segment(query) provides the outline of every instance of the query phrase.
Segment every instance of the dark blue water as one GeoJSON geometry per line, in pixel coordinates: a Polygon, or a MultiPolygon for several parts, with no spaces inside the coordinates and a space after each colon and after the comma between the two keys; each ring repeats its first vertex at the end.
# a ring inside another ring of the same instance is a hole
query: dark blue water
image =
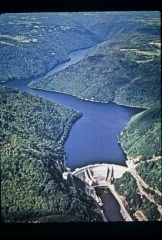
{"type": "Polygon", "coordinates": [[[104,104],[85,101],[69,95],[65,94],[48,92],[49,91],[36,90],[28,88],[27,84],[34,80],[38,80],[48,76],[67,67],[68,66],[77,62],[84,57],[88,50],[79,50],[68,55],[72,58],[69,62],[60,64],[58,66],[43,77],[34,78],[17,80],[12,80],[5,83],[1,83],[1,85],[8,85],[30,93],[38,95],[52,101],[74,109],[83,113],[83,117],[78,120],[72,127],[69,136],[64,145],[64,149],[68,156],[67,165],[69,167],[73,170],[78,167],[84,166],[89,164],[98,163],[112,163],[121,165],[125,166],[126,157],[117,141],[117,136],[128,122],[133,115],[142,111],[144,109],[126,107],[118,105],[114,103],[104,104]]]}

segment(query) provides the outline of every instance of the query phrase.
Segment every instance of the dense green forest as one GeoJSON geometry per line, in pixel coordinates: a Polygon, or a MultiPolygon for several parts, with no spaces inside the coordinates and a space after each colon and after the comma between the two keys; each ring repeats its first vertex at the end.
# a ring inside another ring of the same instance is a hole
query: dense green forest
{"type": "Polygon", "coordinates": [[[1,81],[6,81],[9,79],[34,77],[43,75],[52,69],[61,62],[69,60],[68,53],[75,50],[92,47],[98,43],[105,40],[118,33],[143,33],[155,35],[160,35],[160,12],[87,12],[53,12],[45,13],[8,13],[0,15],[0,45],[1,59],[0,63],[1,81]]]}
{"type": "MultiPolygon", "coordinates": [[[[61,62],[70,61],[68,53],[75,50],[92,47],[84,59],[79,62],[56,74],[40,81],[30,83],[29,87],[68,93],[91,101],[108,102],[115,102],[123,105],[145,107],[149,109],[132,117],[119,136],[118,139],[129,160],[135,164],[135,170],[148,186],[142,190],[154,200],[149,200],[146,196],[141,194],[136,181],[130,173],[126,173],[119,179],[114,180],[115,187],[130,214],[134,220],[148,220],[152,221],[161,219],[158,206],[162,206],[161,165],[161,61],[160,12],[95,12],[63,13],[16,13],[0,14],[0,50],[1,54],[0,69],[1,74],[0,81],[6,81],[10,79],[27,78],[34,76],[42,76],[61,62]]],[[[82,114],[71,109],[64,107],[41,98],[9,87],[0,87],[0,125],[1,129],[0,142],[1,166],[1,217],[4,222],[29,222],[36,221],[40,222],[103,221],[93,199],[86,194],[84,183],[75,177],[66,181],[61,177],[64,170],[64,153],[63,146],[72,125],[82,114]]]]}
{"type": "Polygon", "coordinates": [[[100,41],[96,35],[81,27],[65,25],[58,24],[59,15],[61,19],[61,13],[46,14],[40,13],[26,14],[21,13],[19,14],[4,14],[0,16],[0,45],[1,59],[0,68],[1,76],[0,80],[5,81],[9,79],[34,77],[43,75],[52,69],[58,64],[70,60],[68,53],[75,50],[84,48],[88,48],[96,44],[100,41]]]}
{"type": "Polygon", "coordinates": [[[148,35],[123,34],[121,35],[117,35],[110,39],[99,44],[91,49],[84,59],[75,65],[72,65],[56,74],[40,81],[34,81],[29,84],[29,87],[55,91],[62,92],[74,95],[80,98],[102,102],[109,102],[114,101],[120,104],[132,106],[149,107],[157,106],[160,102],[160,98],[161,92],[160,87],[161,83],[160,58],[160,36],[148,35]]]}
{"type": "Polygon", "coordinates": [[[142,161],[144,160],[153,158],[155,156],[161,156],[161,106],[156,107],[137,114],[132,117],[130,121],[125,127],[118,138],[121,144],[121,146],[127,155],[129,159],[137,159],[137,161],[142,161]]]}
{"type": "MultiPolygon", "coordinates": [[[[135,168],[141,177],[148,185],[148,186],[161,192],[162,192],[162,168],[161,170],[162,164],[162,159],[160,158],[159,160],[153,161],[146,161],[135,168]]],[[[162,205],[162,198],[160,204],[162,205]]]]}
{"type": "Polygon", "coordinates": [[[0,112],[0,120],[1,132],[0,143],[1,165],[1,217],[4,222],[27,222],[36,220],[40,222],[57,221],[103,221],[95,204],[94,200],[85,193],[85,185],[78,179],[74,178],[67,181],[63,180],[62,173],[64,170],[64,156],[63,145],[68,135],[71,126],[82,114],[73,110],[51,102],[42,98],[20,91],[10,87],[0,86],[0,101],[1,105],[0,112]]]}
{"type": "Polygon", "coordinates": [[[149,201],[144,195],[140,195],[138,188],[138,187],[135,180],[130,173],[126,172],[121,178],[117,179],[115,179],[114,184],[117,192],[121,197],[127,210],[133,219],[133,220],[137,221],[138,219],[137,215],[138,217],[140,214],[140,218],[144,215],[146,219],[142,219],[145,220],[152,221],[156,221],[160,219],[160,214],[158,210],[157,205],[154,203],[149,201]]]}
{"type": "Polygon", "coordinates": [[[125,177],[123,176],[120,180],[116,180],[115,183],[116,188],[120,195],[126,197],[126,201],[125,205],[132,215],[137,211],[137,219],[141,219],[141,212],[146,216],[147,220],[153,221],[155,220],[159,220],[159,213],[162,220],[161,208],[162,204],[162,180],[161,175],[162,171],[161,150],[161,105],[153,108],[146,110],[133,116],[127,124],[124,129],[120,134],[118,138],[124,151],[126,152],[127,158],[133,162],[136,173],[139,175],[146,185],[143,190],[150,198],[150,199],[146,198],[146,196],[142,195],[142,200],[137,202],[142,202],[139,208],[139,203],[138,204],[131,200],[132,193],[132,189],[136,192],[132,194],[138,195],[139,200],[139,190],[136,183],[132,188],[129,188],[129,182],[136,180],[130,174],[128,181],[125,186],[125,177]],[[150,200],[151,198],[155,202],[153,202],[150,200]],[[133,211],[130,211],[132,207],[133,211]],[[157,209],[158,205],[160,207],[157,209]],[[123,184],[120,183],[123,182],[123,184]]]}
{"type": "Polygon", "coordinates": [[[84,59],[78,63],[48,78],[37,82],[33,82],[28,85],[31,87],[67,93],[92,101],[109,102],[113,101],[120,104],[131,106],[145,107],[150,109],[134,116],[122,132],[118,139],[129,160],[131,159],[135,162],[140,161],[146,161],[146,162],[139,164],[136,170],[139,175],[149,186],[143,190],[153,198],[154,202],[150,201],[145,195],[140,196],[136,181],[131,174],[125,175],[120,179],[115,181],[115,185],[118,193],[124,197],[124,202],[128,211],[134,220],[140,220],[138,219],[153,221],[161,219],[160,212],[158,205],[162,206],[161,191],[161,160],[153,161],[148,162],[146,160],[155,158],[161,156],[161,62],[160,58],[161,50],[160,36],[153,31],[151,35],[150,21],[148,20],[144,23],[148,24],[150,31],[139,32],[143,34],[134,34],[134,28],[129,29],[130,25],[128,23],[128,33],[125,28],[122,29],[120,24],[120,31],[113,32],[114,37],[99,44],[91,49],[84,59]]]}

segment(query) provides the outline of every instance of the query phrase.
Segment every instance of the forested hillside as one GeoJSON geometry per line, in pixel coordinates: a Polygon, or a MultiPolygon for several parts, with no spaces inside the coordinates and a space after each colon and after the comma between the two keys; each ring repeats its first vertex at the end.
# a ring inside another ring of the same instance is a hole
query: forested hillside
{"type": "Polygon", "coordinates": [[[155,221],[156,220],[162,219],[162,178],[161,143],[161,106],[156,107],[137,114],[131,118],[130,122],[126,126],[119,136],[119,140],[123,149],[131,163],[134,167],[134,170],[140,179],[139,183],[142,187],[137,186],[136,180],[134,178],[131,174],[125,175],[118,180],[115,181],[115,186],[117,191],[121,196],[127,209],[130,213],[134,219],[155,221]]]}
{"type": "Polygon", "coordinates": [[[90,47],[98,43],[99,39],[96,35],[82,27],[72,26],[68,25],[68,22],[64,23],[64,14],[58,13],[21,13],[17,14],[4,14],[0,16],[0,45],[1,59],[0,68],[1,76],[0,80],[5,81],[9,79],[34,77],[43,75],[52,69],[58,64],[69,60],[68,53],[75,50],[90,47]]]}
{"type": "MultiPolygon", "coordinates": [[[[161,49],[160,26],[160,12],[95,12],[59,13],[28,13],[14,14],[10,13],[0,15],[0,50],[1,54],[0,69],[1,74],[0,81],[3,82],[8,80],[42,76],[52,69],[58,64],[69,60],[68,53],[75,50],[92,47],[84,59],[46,79],[31,82],[28,87],[67,93],[87,100],[101,102],[115,102],[123,105],[143,107],[148,109],[132,117],[118,137],[121,146],[131,163],[138,179],[132,174],[126,173],[120,179],[116,179],[114,183],[116,189],[128,211],[134,220],[147,221],[162,220],[161,149],[161,49]]],[[[102,221],[94,200],[85,193],[85,184],[73,176],[73,181],[69,176],[68,181],[63,180],[62,174],[64,170],[64,153],[63,146],[72,125],[82,114],[71,109],[64,107],[28,93],[19,91],[13,88],[0,86],[0,125],[1,129],[0,142],[1,168],[1,217],[4,222],[41,222],[102,221]]]]}
{"type": "Polygon", "coordinates": [[[77,24],[84,27],[95,34],[101,38],[99,39],[105,40],[110,38],[115,35],[119,34],[134,33],[140,34],[159,35],[160,37],[160,12],[154,11],[131,11],[125,12],[127,11],[119,12],[120,11],[114,12],[108,12],[104,11],[106,12],[84,12],[77,13],[77,20],[76,18],[74,22],[75,14],[76,13],[72,13],[71,16],[73,20],[73,24],[77,24]]]}
{"type": "Polygon", "coordinates": [[[160,39],[158,36],[144,35],[124,34],[115,36],[110,40],[103,42],[92,48],[83,60],[76,64],[72,65],[56,74],[43,80],[31,82],[29,86],[33,88],[37,88],[68,93],[78,97],[94,101],[105,102],[109,102],[114,101],[120,104],[132,106],[149,107],[157,106],[160,102],[161,91],[160,88],[161,81],[160,54],[160,47],[161,49],[160,39]]]}
{"type": "Polygon", "coordinates": [[[23,92],[17,90],[13,88],[0,86],[0,120],[1,132],[0,143],[1,165],[1,219],[6,222],[17,222],[40,221],[38,222],[59,221],[63,222],[70,221],[103,221],[97,210],[94,200],[85,193],[85,185],[76,179],[65,181],[62,176],[64,169],[64,156],[63,145],[68,135],[71,126],[82,114],[71,109],[58,105],[39,97],[23,92]]]}
{"type": "MultiPolygon", "coordinates": [[[[162,192],[162,175],[161,177],[162,169],[161,170],[162,162],[162,158],[160,158],[155,161],[155,157],[151,160],[150,160],[143,162],[139,164],[138,164],[136,169],[139,174],[142,178],[150,187],[151,188],[158,191],[158,192],[162,192]]],[[[157,199],[155,199],[161,206],[162,204],[162,197],[159,196],[159,199],[157,194],[156,194],[157,199]]]]}
{"type": "Polygon", "coordinates": [[[1,55],[0,68],[1,76],[0,81],[7,81],[8,79],[36,77],[37,76],[42,76],[61,62],[69,60],[68,53],[72,51],[93,46],[117,34],[132,33],[156,35],[160,35],[160,12],[54,12],[42,13],[8,13],[0,15],[0,47],[1,55]]]}
{"type": "Polygon", "coordinates": [[[118,138],[121,144],[122,149],[124,150],[127,155],[128,159],[137,159],[137,161],[142,161],[148,159],[150,159],[157,156],[161,156],[161,106],[156,107],[137,114],[132,117],[130,121],[125,127],[118,138]]]}
{"type": "Polygon", "coordinates": [[[142,194],[141,191],[138,186],[135,179],[133,178],[131,174],[127,172],[120,178],[115,180],[114,184],[117,192],[122,200],[128,212],[135,221],[139,220],[140,221],[157,221],[162,219],[162,215],[160,214],[161,208],[161,200],[159,201],[158,202],[157,197],[161,199],[161,196],[148,188],[147,189],[143,188],[142,189],[142,194]],[[149,199],[147,196],[148,193],[149,199]],[[155,197],[155,194],[158,195],[155,197]]]}

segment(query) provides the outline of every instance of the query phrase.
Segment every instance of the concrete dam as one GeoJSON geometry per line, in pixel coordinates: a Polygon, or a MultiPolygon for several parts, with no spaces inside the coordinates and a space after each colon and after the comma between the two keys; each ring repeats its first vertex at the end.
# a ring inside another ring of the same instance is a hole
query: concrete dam
{"type": "MultiPolygon", "coordinates": [[[[123,173],[131,171],[129,167],[125,167],[113,164],[107,164],[105,163],[101,164],[94,164],[90,165],[80,168],[75,169],[72,173],[69,168],[66,168],[67,170],[68,171],[63,173],[63,178],[67,180],[68,174],[72,180],[73,175],[74,175],[79,178],[84,182],[85,182],[87,190],[87,194],[91,195],[101,208],[102,204],[103,205],[101,200],[96,194],[95,188],[99,187],[100,188],[108,188],[114,196],[118,202],[120,206],[120,212],[123,217],[125,221],[132,221],[132,219],[125,208],[120,198],[115,190],[114,183],[113,185],[114,179],[116,179],[122,177],[123,173]]],[[[102,210],[101,214],[102,213],[104,221],[107,221],[102,210]]]]}
{"type": "Polygon", "coordinates": [[[80,168],[75,169],[72,173],[72,175],[79,177],[79,178],[90,186],[108,186],[113,183],[113,179],[119,178],[127,171],[129,171],[130,170],[126,167],[121,166],[113,164],[108,164],[102,163],[104,164],[98,164],[90,165],[80,168]]]}

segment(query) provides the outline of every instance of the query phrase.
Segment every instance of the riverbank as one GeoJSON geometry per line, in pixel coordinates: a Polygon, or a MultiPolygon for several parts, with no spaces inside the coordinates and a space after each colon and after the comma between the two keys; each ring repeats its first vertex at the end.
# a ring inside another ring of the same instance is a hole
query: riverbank
{"type": "MultiPolygon", "coordinates": [[[[121,106],[133,108],[137,108],[145,110],[149,109],[151,108],[143,106],[129,105],[123,104],[116,101],[111,101],[107,102],[97,101],[93,99],[89,99],[80,97],[76,95],[62,91],[57,91],[48,89],[44,89],[37,87],[30,86],[30,82],[27,86],[27,87],[32,89],[44,91],[49,92],[64,94],[70,96],[72,96],[76,98],[81,100],[90,102],[97,103],[105,104],[114,103],[121,106]]],[[[36,79],[35,81],[37,81],[36,79]]]]}

